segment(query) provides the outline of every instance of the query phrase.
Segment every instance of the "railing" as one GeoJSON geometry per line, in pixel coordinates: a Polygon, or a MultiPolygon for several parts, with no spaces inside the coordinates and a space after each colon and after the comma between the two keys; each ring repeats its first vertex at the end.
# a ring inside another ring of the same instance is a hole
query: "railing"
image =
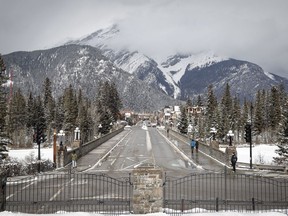
{"type": "Polygon", "coordinates": [[[85,155],[94,149],[98,147],[105,142],[110,139],[124,130],[124,127],[121,127],[121,128],[105,135],[97,139],[91,141],[82,145],[79,147],[72,150],[68,151],[64,153],[64,166],[70,163],[71,163],[72,159],[71,157],[74,150],[77,155],[78,159],[83,156],[85,155]]]}
{"type": "MultiPolygon", "coordinates": [[[[209,156],[216,159],[219,163],[225,164],[229,166],[229,159],[226,153],[218,149],[213,148],[209,145],[203,142],[199,142],[199,150],[209,156]]],[[[171,136],[178,139],[179,141],[187,143],[187,149],[191,147],[188,144],[190,141],[190,140],[187,135],[184,135],[173,130],[169,130],[169,134],[170,138],[171,136]]]]}
{"type": "MultiPolygon", "coordinates": [[[[133,202],[140,202],[141,200],[134,198],[141,194],[143,189],[136,188],[130,174],[125,177],[121,177],[113,178],[103,174],[93,174],[73,173],[69,172],[68,174],[53,174],[7,178],[3,175],[0,179],[4,182],[2,190],[1,207],[0,211],[20,212],[25,213],[42,214],[72,212],[88,212],[101,213],[109,215],[129,214],[133,212],[133,202]]],[[[163,209],[166,213],[178,215],[185,213],[196,213],[204,210],[212,212],[223,211],[245,211],[252,212],[277,211],[288,214],[288,178],[274,178],[257,175],[251,175],[237,174],[229,172],[225,169],[224,172],[202,173],[197,173],[180,178],[173,177],[165,175],[163,182],[163,209]]],[[[150,176],[145,174],[141,177],[143,182],[145,182],[145,176],[150,176]]],[[[155,183],[155,187],[159,187],[159,183],[155,183]]]]}
{"type": "Polygon", "coordinates": [[[166,177],[164,184],[164,208],[166,213],[173,214],[194,213],[199,212],[204,209],[211,212],[220,211],[255,211],[260,212],[277,210],[288,214],[288,178],[272,178],[254,175],[247,175],[230,173],[226,172],[221,173],[211,173],[195,174],[181,178],[166,177]]]}
{"type": "Polygon", "coordinates": [[[67,174],[54,174],[8,178],[5,193],[6,198],[3,204],[3,210],[7,211],[37,214],[46,214],[58,212],[91,212],[100,213],[104,212],[112,215],[116,215],[126,213],[130,213],[131,194],[132,186],[130,179],[130,174],[128,177],[115,179],[103,174],[76,174],[71,173],[67,174]]]}
{"type": "MultiPolygon", "coordinates": [[[[211,157],[216,159],[219,163],[225,164],[228,166],[230,165],[230,161],[226,153],[218,149],[213,148],[209,145],[203,142],[200,142],[199,147],[200,151],[211,157]]],[[[286,173],[288,172],[288,168],[286,166],[272,165],[257,164],[253,164],[253,169],[266,170],[276,171],[280,171],[286,173]]],[[[183,142],[189,143],[189,139],[187,136],[172,130],[169,131],[169,136],[172,136],[183,142]]],[[[245,167],[246,168],[250,168],[250,164],[248,163],[237,162],[237,166],[245,167]]],[[[186,151],[187,153],[187,149],[183,149],[184,153],[186,151]]],[[[186,148],[189,148],[188,144],[186,148]]]]}
{"type": "MultiPolygon", "coordinates": [[[[253,164],[253,169],[263,170],[278,171],[282,172],[287,173],[288,171],[286,166],[274,165],[257,164],[253,164]]],[[[250,163],[238,162],[237,163],[238,167],[246,168],[250,168],[250,163]]]]}

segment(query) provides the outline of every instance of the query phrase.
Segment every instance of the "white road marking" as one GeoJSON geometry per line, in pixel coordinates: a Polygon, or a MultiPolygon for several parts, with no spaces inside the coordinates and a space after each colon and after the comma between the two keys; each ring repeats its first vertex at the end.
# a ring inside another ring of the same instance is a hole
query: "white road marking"
{"type": "Polygon", "coordinates": [[[149,133],[150,132],[146,131],[146,141],[147,151],[150,152],[151,152],[152,148],[152,146],[149,133]]]}

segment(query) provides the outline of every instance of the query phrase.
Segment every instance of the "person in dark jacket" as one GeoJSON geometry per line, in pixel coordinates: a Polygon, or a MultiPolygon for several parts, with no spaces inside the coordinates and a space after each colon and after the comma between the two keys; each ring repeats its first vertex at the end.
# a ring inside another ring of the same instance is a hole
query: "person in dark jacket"
{"type": "Polygon", "coordinates": [[[196,139],[195,148],[196,146],[196,152],[198,152],[199,144],[199,139],[196,139]]]}
{"type": "Polygon", "coordinates": [[[234,173],[235,171],[236,173],[236,167],[237,157],[235,153],[234,151],[231,157],[231,161],[234,173]]]}

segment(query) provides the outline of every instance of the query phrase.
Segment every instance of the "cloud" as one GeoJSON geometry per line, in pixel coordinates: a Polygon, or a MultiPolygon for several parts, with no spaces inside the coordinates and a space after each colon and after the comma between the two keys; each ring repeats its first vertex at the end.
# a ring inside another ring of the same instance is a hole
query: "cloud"
{"type": "Polygon", "coordinates": [[[288,44],[287,40],[288,36],[287,12],[288,1],[284,0],[271,1],[267,0],[216,0],[149,0],[145,1],[127,0],[111,0],[107,1],[95,0],[84,0],[80,1],[72,0],[28,0],[24,1],[10,0],[0,0],[3,11],[0,15],[2,29],[0,36],[0,52],[5,53],[20,50],[31,50],[53,46],[72,38],[80,38],[108,25],[118,23],[121,30],[120,35],[114,43],[134,50],[138,50],[154,57],[161,57],[173,54],[177,52],[189,52],[196,53],[207,50],[212,50],[217,54],[253,62],[258,64],[269,72],[274,72],[288,77],[288,44]]]}

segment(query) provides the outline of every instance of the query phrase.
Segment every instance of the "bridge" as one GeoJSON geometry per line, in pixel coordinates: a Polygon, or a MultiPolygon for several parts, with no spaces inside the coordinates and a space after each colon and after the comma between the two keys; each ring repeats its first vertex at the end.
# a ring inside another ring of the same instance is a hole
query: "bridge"
{"type": "Polygon", "coordinates": [[[2,210],[38,213],[52,213],[58,211],[112,212],[112,214],[120,214],[124,212],[145,213],[163,211],[167,213],[178,214],[185,212],[195,212],[201,208],[213,211],[229,210],[252,211],[269,211],[275,208],[287,213],[288,199],[288,175],[283,172],[269,172],[266,176],[258,169],[237,168],[237,172],[233,173],[230,166],[225,163],[226,158],[218,155],[219,153],[200,143],[199,151],[192,154],[190,147],[187,143],[186,137],[171,131],[167,134],[166,130],[149,127],[144,127],[140,125],[118,131],[93,143],[88,143],[75,150],[80,157],[77,162],[77,168],[71,169],[71,151],[67,152],[63,160],[64,166],[59,168],[54,172],[37,176],[15,177],[8,178],[4,188],[5,195],[2,199],[2,210]],[[149,206],[146,210],[144,206],[149,206]]]}

